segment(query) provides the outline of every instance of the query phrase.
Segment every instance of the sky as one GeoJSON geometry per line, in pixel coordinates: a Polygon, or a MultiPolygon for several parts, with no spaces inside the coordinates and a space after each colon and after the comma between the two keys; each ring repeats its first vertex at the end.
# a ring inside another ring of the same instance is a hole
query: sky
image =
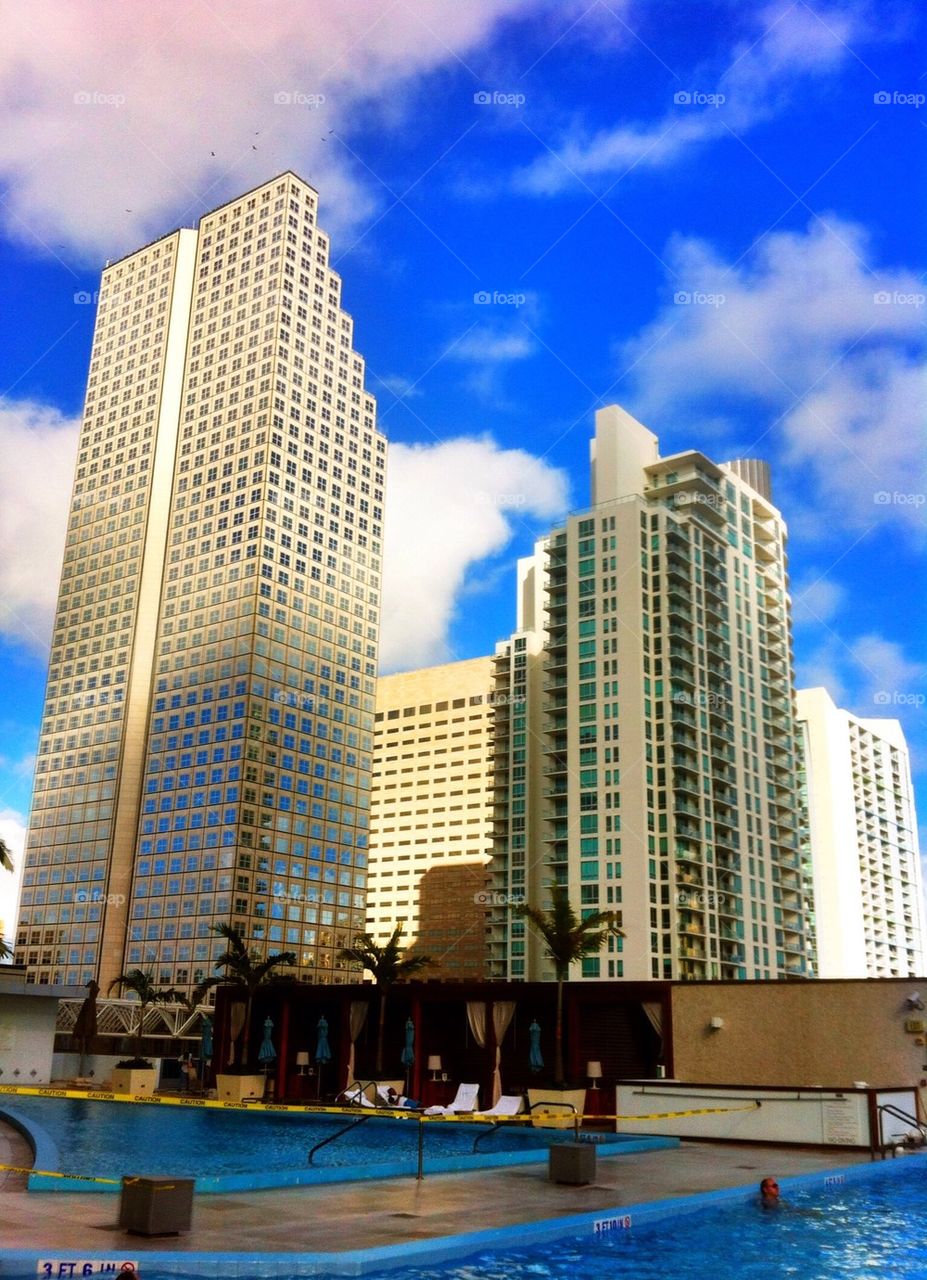
{"type": "MultiPolygon", "coordinates": [[[[390,445],[382,644],[384,672],[486,654],[514,628],[515,563],[554,522],[588,504],[588,448],[596,407],[618,402],[658,434],[664,454],[695,447],[717,461],[759,455],[772,463],[774,496],[789,525],[797,684],[823,686],[856,715],[898,717],[911,745],[922,818],[927,817],[924,628],[925,499],[922,362],[927,309],[924,276],[925,13],[914,0],[676,0],[284,0],[184,1],[0,0],[0,258],[5,339],[0,347],[0,688],[0,833],[20,860],[76,444],[102,266],[289,168],[316,186],[347,308],[390,445]]],[[[12,878],[0,878],[0,918],[11,922],[12,878]]]]}

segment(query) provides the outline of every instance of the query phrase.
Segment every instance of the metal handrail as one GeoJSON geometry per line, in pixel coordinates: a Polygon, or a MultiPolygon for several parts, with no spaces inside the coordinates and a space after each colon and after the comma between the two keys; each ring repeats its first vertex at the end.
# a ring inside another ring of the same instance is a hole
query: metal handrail
{"type": "Polygon", "coordinates": [[[321,1140],[308,1152],[307,1163],[311,1165],[316,1152],[329,1143],[334,1141],[339,1137],[352,1130],[372,1118],[370,1115],[364,1114],[353,1119],[346,1125],[334,1133],[327,1136],[321,1140]]]}
{"type": "Polygon", "coordinates": [[[883,1116],[887,1114],[912,1126],[927,1138],[927,1125],[894,1104],[890,1103],[878,1104],[877,1110],[878,1118],[878,1135],[880,1143],[883,1147],[887,1145],[883,1130],[883,1116]]]}

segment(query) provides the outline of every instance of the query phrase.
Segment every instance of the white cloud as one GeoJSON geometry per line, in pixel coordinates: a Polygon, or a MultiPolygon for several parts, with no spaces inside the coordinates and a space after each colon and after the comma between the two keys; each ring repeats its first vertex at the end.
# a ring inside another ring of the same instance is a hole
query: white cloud
{"type": "Polygon", "coordinates": [[[4,477],[4,495],[0,510],[0,634],[36,652],[43,653],[49,642],[57,593],[72,482],[79,422],[64,417],[52,408],[32,402],[0,399],[0,469],[4,477]]]}
{"type": "Polygon", "coordinates": [[[693,147],[733,134],[740,134],[777,114],[809,78],[829,73],[853,57],[852,45],[873,38],[861,15],[848,7],[817,12],[807,4],[781,0],[759,12],[756,26],[746,39],[733,47],[725,65],[703,66],[668,90],[667,111],[657,120],[645,123],[625,123],[593,133],[579,129],[515,176],[515,187],[529,194],[549,196],[598,176],[617,175],[636,167],[659,168],[691,155],[693,147]]]}
{"type": "Polygon", "coordinates": [[[504,363],[525,358],[533,354],[536,348],[528,331],[519,332],[481,327],[474,329],[447,351],[448,358],[484,364],[504,363]]]}
{"type": "Polygon", "coordinates": [[[91,256],[114,256],[164,231],[168,223],[192,217],[286,167],[300,166],[325,195],[326,226],[358,223],[373,208],[336,139],[364,101],[395,122],[402,116],[401,90],[419,76],[454,60],[485,39],[498,19],[532,6],[532,0],[402,0],[317,0],[308,10],[303,0],[238,0],[233,7],[175,1],[108,6],[103,20],[96,0],[46,0],[35,6],[1,0],[0,15],[4,36],[0,62],[0,88],[6,108],[0,147],[6,226],[11,235],[52,245],[64,242],[91,256]]]}
{"type": "Polygon", "coordinates": [[[793,620],[796,627],[804,625],[815,626],[823,625],[833,620],[846,598],[846,591],[840,584],[825,576],[812,574],[793,583],[791,591],[793,620]]]}
{"type": "Polygon", "coordinates": [[[923,341],[923,293],[915,276],[906,270],[871,270],[866,232],[858,226],[835,220],[814,222],[808,232],[770,234],[740,263],[728,264],[704,241],[677,238],[666,251],[674,277],[674,297],[633,341],[622,346],[618,357],[635,382],[634,413],[651,425],[708,412],[717,431],[720,404],[758,423],[754,434],[737,442],[739,451],[779,452],[794,476],[811,475],[817,487],[817,517],[832,511],[845,526],[868,526],[889,518],[913,524],[924,516],[916,497],[925,487],[910,466],[921,430],[923,396],[915,353],[923,341]]]}
{"type": "Polygon", "coordinates": [[[528,518],[554,520],[569,505],[566,475],[523,450],[501,449],[490,437],[464,437],[428,446],[391,444],[386,507],[383,599],[381,630],[381,668],[385,671],[410,669],[451,659],[449,633],[468,573],[507,546],[520,523],[528,518]]]}
{"type": "Polygon", "coordinates": [[[922,704],[918,699],[924,697],[927,680],[927,663],[909,658],[900,644],[873,632],[845,641],[835,632],[831,632],[796,664],[796,684],[797,688],[825,687],[837,704],[864,718],[887,718],[910,722],[912,714],[923,715],[922,704]]]}

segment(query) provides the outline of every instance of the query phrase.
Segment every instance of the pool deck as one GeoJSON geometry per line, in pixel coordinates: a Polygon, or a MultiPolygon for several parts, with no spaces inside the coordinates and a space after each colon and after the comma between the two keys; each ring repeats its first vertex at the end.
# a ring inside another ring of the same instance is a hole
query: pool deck
{"type": "MultiPolygon", "coordinates": [[[[142,1260],[147,1252],[170,1251],[199,1254],[340,1252],[421,1242],[465,1232],[607,1210],[741,1186],[751,1190],[767,1172],[782,1178],[869,1163],[867,1153],[839,1149],[809,1150],[763,1145],[728,1145],[686,1141],[677,1149],[598,1159],[595,1184],[577,1187],[550,1183],[545,1163],[462,1174],[426,1174],[425,1179],[397,1178],[355,1183],[201,1196],[196,1199],[191,1232],[172,1237],[134,1237],[117,1228],[118,1198],[111,1194],[27,1193],[24,1175],[0,1172],[0,1260],[7,1251],[35,1249],[48,1256],[77,1252],[88,1257],[121,1250],[142,1260]]],[[[31,1165],[31,1149],[16,1132],[0,1122],[0,1164],[31,1165]]]]}

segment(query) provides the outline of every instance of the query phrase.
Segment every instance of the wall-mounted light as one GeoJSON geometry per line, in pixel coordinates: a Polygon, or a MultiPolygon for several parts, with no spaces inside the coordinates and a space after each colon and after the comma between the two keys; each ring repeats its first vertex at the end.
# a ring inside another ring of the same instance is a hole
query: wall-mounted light
{"type": "Polygon", "coordinates": [[[718,1031],[724,1028],[725,1023],[723,1017],[719,1015],[714,1015],[710,1018],[709,1027],[710,1031],[718,1031]]]}
{"type": "Polygon", "coordinates": [[[591,1082],[591,1088],[595,1090],[599,1089],[598,1081],[602,1079],[603,1075],[602,1066],[600,1061],[589,1061],[587,1064],[587,1075],[591,1082]]]}
{"type": "Polygon", "coordinates": [[[922,1011],[926,1008],[924,1002],[919,992],[914,992],[906,998],[906,1004],[909,1009],[922,1011]]]}
{"type": "Polygon", "coordinates": [[[432,1081],[436,1081],[440,1072],[442,1071],[442,1061],[440,1055],[429,1055],[427,1063],[427,1068],[431,1073],[431,1077],[432,1081]]]}

